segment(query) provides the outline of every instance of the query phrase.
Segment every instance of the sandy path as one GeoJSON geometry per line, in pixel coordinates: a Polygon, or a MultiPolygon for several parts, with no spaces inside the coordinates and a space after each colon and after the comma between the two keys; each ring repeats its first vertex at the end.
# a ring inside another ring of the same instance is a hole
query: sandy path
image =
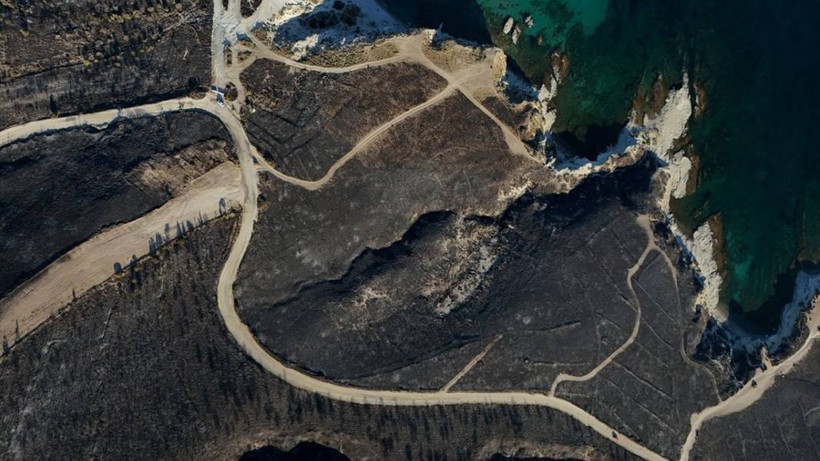
{"type": "MultiPolygon", "coordinates": [[[[609,439],[614,430],[592,415],[568,401],[544,394],[520,392],[413,392],[353,388],[318,379],[286,366],[263,348],[237,314],[232,291],[242,259],[248,247],[258,214],[257,201],[258,197],[257,176],[253,155],[254,151],[240,122],[234,113],[212,100],[195,100],[183,98],[122,110],[116,110],[59,119],[42,120],[0,131],[0,145],[41,132],[81,125],[105,126],[117,117],[133,117],[185,110],[197,110],[207,112],[219,118],[231,134],[240,164],[243,199],[240,228],[219,278],[217,293],[219,311],[231,335],[248,356],[269,372],[293,386],[338,400],[363,404],[410,406],[478,404],[537,405],[548,407],[567,414],[609,439]]],[[[267,165],[266,169],[282,179],[309,188],[318,188],[331,179],[337,169],[391,126],[434,104],[456,88],[501,128],[511,151],[531,158],[526,147],[517,136],[474,97],[466,84],[486,79],[489,69],[484,62],[459,71],[456,76],[437,67],[422,52],[421,37],[404,37],[399,56],[373,63],[365,63],[344,68],[324,68],[297,63],[270,52],[269,57],[293,67],[324,72],[348,72],[370,66],[402,61],[413,61],[424,65],[447,80],[448,88],[436,96],[379,127],[365,137],[318,181],[310,182],[288,177],[267,165]]],[[[227,11],[215,4],[213,41],[214,61],[214,82],[221,85],[227,73],[236,71],[240,66],[228,70],[224,64],[223,41],[238,28],[236,0],[232,0],[227,11]]],[[[656,453],[623,435],[613,442],[636,455],[649,460],[664,460],[656,453]]],[[[99,266],[102,270],[113,271],[113,262],[86,259],[83,265],[99,266]]],[[[33,319],[32,328],[46,319],[48,310],[33,316],[31,311],[21,313],[33,319]]],[[[60,277],[63,284],[77,285],[77,274],[62,270],[67,276],[60,277]]]]}
{"type": "Polygon", "coordinates": [[[399,53],[395,56],[379,60],[342,67],[326,67],[302,63],[280,55],[271,50],[255,37],[249,36],[257,48],[247,50],[265,58],[285,64],[293,68],[317,72],[330,73],[347,73],[371,67],[381,66],[398,62],[406,62],[419,64],[439,75],[460,92],[473,104],[478,108],[501,129],[509,149],[516,155],[522,155],[534,160],[530,154],[530,150],[512,130],[474,97],[469,82],[478,82],[485,83],[492,70],[489,62],[477,62],[454,73],[446,71],[433,63],[422,51],[424,34],[416,34],[411,36],[396,37],[391,41],[399,48],[399,53]]]}
{"type": "Polygon", "coordinates": [[[773,386],[776,378],[780,375],[790,372],[794,366],[806,357],[819,336],[820,316],[817,311],[817,307],[820,302],[815,298],[807,326],[810,332],[804,344],[791,356],[776,365],[768,364],[766,372],[758,369],[753,379],[748,382],[741,390],[714,406],[705,409],[698,413],[692,415],[690,421],[690,430],[685,443],[681,450],[680,461],[687,461],[694,445],[701,427],[706,421],[739,412],[748,408],[763,396],[765,392],[773,386]],[[752,385],[753,381],[756,385],[752,385]]]}
{"type": "Polygon", "coordinates": [[[439,391],[446,394],[449,390],[478,364],[487,354],[490,350],[504,335],[499,334],[489,343],[458,373],[439,391]]]}
{"type": "MultiPolygon", "coordinates": [[[[364,404],[411,406],[474,404],[536,405],[549,407],[573,417],[605,437],[610,439],[613,429],[587,412],[567,401],[542,394],[518,392],[412,392],[365,389],[344,386],[312,377],[296,369],[289,368],[263,348],[237,314],[232,291],[241,261],[246,251],[253,233],[253,226],[258,216],[257,201],[257,174],[252,154],[253,149],[239,120],[229,109],[220,106],[212,100],[195,100],[183,98],[122,110],[107,111],[94,114],[33,122],[0,132],[0,142],[6,143],[41,132],[82,125],[104,126],[118,117],[133,117],[187,110],[204,111],[218,117],[229,131],[239,160],[242,182],[243,201],[240,228],[219,279],[217,290],[219,311],[232,337],[248,356],[269,372],[293,386],[338,400],[364,404]]],[[[625,449],[645,459],[662,460],[662,456],[621,435],[616,442],[625,449]]],[[[29,332],[57,310],[41,310],[37,312],[17,310],[17,318],[27,318],[29,332]]],[[[114,260],[96,262],[86,259],[82,266],[94,266],[111,273],[114,260]]],[[[61,280],[71,286],[78,286],[78,272],[60,271],[65,274],[61,280]]],[[[4,325],[16,324],[17,320],[3,321],[4,325]]],[[[141,243],[147,245],[147,238],[141,243]]],[[[35,309],[30,303],[28,309],[35,309]]]]}
{"type": "Polygon", "coordinates": [[[406,111],[372,130],[358,141],[355,146],[331,166],[322,178],[312,181],[304,180],[282,173],[274,168],[260,155],[255,156],[261,170],[268,172],[281,180],[304,188],[311,191],[319,189],[328,183],[335,175],[338,170],[380,136],[397,124],[407,119],[438,103],[453,93],[454,88],[451,84],[444,89],[426,101],[406,111]]]}
{"type": "Polygon", "coordinates": [[[0,338],[7,338],[10,344],[19,340],[86,291],[102,283],[115,273],[115,263],[125,268],[132,257],[142,257],[150,252],[149,240],[160,234],[167,241],[177,237],[177,223],[198,225],[237,205],[242,197],[239,169],[235,164],[226,163],[210,171],[192,182],[183,194],[169,201],[161,207],[135,220],[101,232],[73,249],[20,286],[0,302],[0,338]],[[220,202],[224,198],[224,204],[220,208],[220,202]]]}
{"type": "Polygon", "coordinates": [[[653,233],[651,229],[649,217],[645,215],[637,217],[637,221],[646,234],[647,240],[647,244],[643,252],[637,262],[628,270],[627,279],[628,287],[635,302],[636,317],[632,332],[629,337],[623,344],[592,370],[586,374],[581,376],[576,376],[560,373],[554,380],[549,393],[550,396],[554,396],[559,385],[563,382],[581,382],[589,380],[593,378],[603,369],[607,366],[619,355],[632,345],[638,334],[640,329],[641,319],[641,305],[638,297],[633,287],[632,280],[634,276],[644,263],[649,254],[655,251],[662,253],[655,243],[653,233]]]}

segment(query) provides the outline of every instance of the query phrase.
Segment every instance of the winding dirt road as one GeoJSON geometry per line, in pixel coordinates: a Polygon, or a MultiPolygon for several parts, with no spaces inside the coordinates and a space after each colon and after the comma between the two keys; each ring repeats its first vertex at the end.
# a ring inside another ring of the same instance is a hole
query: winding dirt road
{"type": "Polygon", "coordinates": [[[237,208],[244,195],[242,191],[239,170],[235,164],[226,163],[206,173],[192,182],[184,193],[136,220],[107,229],[74,248],[18,287],[0,301],[0,341],[4,338],[11,345],[17,342],[86,291],[104,282],[116,272],[115,266],[126,267],[132,258],[140,258],[150,253],[152,249],[149,242],[158,234],[168,241],[176,238],[177,224],[198,226],[232,208],[237,208]]]}
{"type": "MultiPolygon", "coordinates": [[[[270,373],[293,386],[337,400],[362,404],[405,406],[451,405],[535,405],[548,407],[566,414],[608,439],[612,438],[613,428],[569,401],[555,397],[555,390],[561,381],[580,381],[592,378],[634,342],[640,323],[640,305],[636,306],[638,316],[632,333],[626,342],[589,373],[580,377],[559,375],[549,394],[518,392],[449,392],[449,388],[442,391],[418,392],[365,389],[346,386],[319,379],[287,366],[262,347],[236,311],[233,289],[241,262],[248,248],[258,214],[258,179],[255,158],[259,159],[235,113],[211,100],[181,98],[128,109],[107,111],[92,114],[38,121],[10,128],[0,133],[0,145],[38,133],[85,125],[103,127],[120,117],[135,117],[190,110],[207,112],[219,118],[231,135],[239,159],[240,193],[235,198],[242,201],[242,211],[239,230],[220,275],[217,287],[218,309],[230,334],[249,357],[270,373]]],[[[485,78],[488,69],[468,69],[461,75],[454,75],[439,68],[426,57],[418,44],[407,46],[399,56],[375,62],[342,68],[327,68],[302,64],[277,55],[258,43],[256,52],[296,68],[324,72],[349,72],[369,66],[409,60],[425,65],[446,79],[448,83],[446,90],[367,134],[318,181],[305,181],[285,175],[263,162],[260,167],[283,180],[311,190],[318,189],[328,182],[340,167],[390,127],[438,102],[455,90],[460,91],[500,127],[512,152],[530,157],[528,149],[512,131],[475,98],[466,82],[467,78],[485,78]]],[[[747,386],[730,398],[691,417],[691,430],[680,458],[687,460],[701,424],[711,419],[742,410],[755,402],[772,385],[777,374],[786,371],[805,357],[818,335],[816,318],[812,323],[812,333],[797,353],[779,365],[759,374],[756,387],[747,386]]],[[[215,2],[214,13],[213,52],[214,84],[224,84],[229,74],[224,64],[224,42],[238,30],[243,30],[279,4],[279,0],[264,0],[265,11],[244,21],[239,18],[238,0],[230,0],[228,8],[222,8],[221,2],[215,2]]],[[[621,434],[614,442],[637,456],[650,460],[663,460],[662,456],[621,434]]],[[[632,292],[632,278],[651,252],[657,250],[645,216],[638,221],[649,235],[649,242],[639,260],[628,272],[627,281],[632,292]]],[[[48,316],[39,313],[29,327],[34,328],[48,316]]],[[[65,276],[66,281],[77,282],[71,277],[65,276]]]]}
{"type": "Polygon", "coordinates": [[[286,174],[273,168],[261,155],[255,154],[256,160],[259,164],[259,169],[270,173],[281,180],[312,191],[318,190],[325,185],[334,177],[336,172],[350,160],[384,133],[399,123],[413,116],[438,103],[453,93],[455,87],[449,84],[446,88],[426,101],[406,111],[372,130],[359,140],[355,146],[331,166],[322,178],[312,181],[300,179],[286,174]]]}
{"type": "MultiPolygon", "coordinates": [[[[423,33],[409,36],[394,37],[391,41],[399,50],[397,55],[388,58],[341,67],[326,67],[303,63],[290,59],[272,51],[256,38],[251,35],[249,37],[257,47],[252,49],[244,48],[254,54],[289,66],[296,69],[332,74],[347,73],[372,67],[382,66],[399,62],[416,63],[434,72],[447,81],[449,87],[455,88],[497,125],[501,129],[508,147],[513,154],[521,155],[533,160],[530,150],[513,131],[473,95],[473,89],[478,86],[492,86],[492,63],[487,61],[478,61],[455,72],[446,71],[431,61],[423,51],[425,37],[423,33]]],[[[233,72],[236,74],[252,63],[254,59],[250,59],[233,72]]]]}
{"type": "Polygon", "coordinates": [[[581,382],[589,380],[593,378],[619,355],[632,345],[636,338],[640,330],[641,318],[641,306],[640,301],[633,287],[632,280],[634,276],[643,265],[648,255],[654,251],[661,252],[655,242],[649,217],[642,215],[637,218],[637,222],[645,233],[647,240],[647,245],[636,263],[628,270],[627,279],[627,284],[630,291],[635,302],[633,306],[636,312],[636,317],[632,332],[625,342],[598,365],[589,372],[581,376],[577,376],[560,373],[553,382],[549,394],[550,396],[554,396],[559,385],[563,382],[581,382]]]}
{"type": "MultiPolygon", "coordinates": [[[[546,406],[569,415],[607,438],[611,437],[613,429],[598,419],[568,401],[543,394],[516,392],[416,392],[366,389],[344,386],[310,376],[296,369],[289,368],[261,346],[246,324],[242,322],[235,308],[233,286],[241,263],[253,233],[253,226],[258,214],[256,194],[246,198],[239,232],[219,279],[217,293],[219,310],[228,330],[246,354],[267,371],[295,387],[319,394],[332,399],[361,404],[404,406],[452,405],[475,404],[530,405],[546,406]]],[[[623,448],[647,460],[664,460],[661,456],[625,436],[620,436],[618,442],[623,448]]],[[[246,190],[255,191],[256,185],[255,180],[246,190]]]]}
{"type": "MultiPolygon", "coordinates": [[[[211,100],[197,100],[183,98],[123,110],[107,111],[94,114],[33,122],[0,132],[0,145],[34,134],[85,125],[103,127],[120,117],[154,116],[167,112],[192,110],[210,113],[220,119],[230,133],[239,160],[243,195],[240,228],[219,278],[217,293],[219,310],[229,332],[246,354],[266,370],[293,386],[337,400],[363,404],[374,404],[400,406],[459,405],[467,404],[536,405],[548,407],[567,414],[609,439],[614,429],[569,401],[538,393],[508,392],[414,392],[364,389],[345,386],[318,379],[285,365],[260,345],[246,324],[241,321],[235,308],[233,288],[241,262],[253,234],[253,227],[258,215],[257,202],[258,198],[257,173],[253,157],[254,150],[238,118],[228,109],[211,100]]],[[[664,460],[662,456],[624,436],[620,436],[616,442],[623,448],[645,459],[652,460],[664,460]]],[[[41,323],[48,317],[41,314],[38,318],[41,323]]]]}
{"type": "Polygon", "coordinates": [[[758,369],[753,379],[737,392],[730,397],[711,407],[705,409],[698,413],[692,415],[690,422],[690,430],[685,443],[681,450],[680,461],[688,461],[690,454],[702,425],[710,420],[742,411],[751,406],[763,396],[765,392],[773,386],[777,377],[792,370],[796,364],[805,359],[820,334],[820,314],[817,310],[819,301],[815,300],[812,307],[812,312],[809,318],[807,327],[810,333],[802,346],[789,357],[776,365],[769,365],[765,371],[758,369]]]}

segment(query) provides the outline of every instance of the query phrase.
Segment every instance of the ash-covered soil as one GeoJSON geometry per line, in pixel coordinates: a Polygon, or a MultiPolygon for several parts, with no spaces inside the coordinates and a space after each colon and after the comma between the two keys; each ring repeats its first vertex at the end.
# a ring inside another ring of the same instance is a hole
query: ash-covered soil
{"type": "Polygon", "coordinates": [[[549,390],[557,374],[585,375],[615,351],[631,334],[641,306],[640,327],[635,342],[595,377],[584,383],[562,383],[557,392],[627,435],[673,458],[687,433],[689,414],[718,401],[713,374],[690,358],[702,326],[691,309],[695,291],[690,273],[676,263],[679,257],[660,226],[652,236],[661,248],[650,253],[631,279],[637,295],[633,296],[626,281],[647,245],[647,236],[635,220],[640,213],[663,219],[653,203],[659,188],[649,156],[636,166],[589,178],[568,194],[556,195],[548,179],[526,176],[540,168],[509,154],[499,137],[480,139],[482,114],[473,114],[460,97],[453,97],[390,133],[339,170],[325,188],[311,192],[274,180],[262,185],[264,198],[254,237],[235,286],[240,314],[264,345],[280,359],[316,375],[358,386],[377,388],[480,390],[549,390]],[[500,197],[513,197],[527,185],[536,190],[513,203],[500,197]],[[480,353],[482,358],[455,382],[450,382],[480,353]],[[471,127],[462,131],[443,128],[453,126],[471,127]]]}
{"type": "Polygon", "coordinates": [[[816,345],[795,367],[782,377],[776,378],[775,384],[754,404],[741,412],[708,421],[700,429],[698,438],[691,452],[690,459],[714,461],[728,459],[748,461],[773,461],[786,459],[805,460],[820,458],[820,376],[820,350],[816,345]]]}
{"type": "MultiPolygon", "coordinates": [[[[628,299],[627,271],[637,261],[647,240],[629,208],[648,186],[651,172],[648,161],[631,171],[587,181],[566,196],[523,196],[498,218],[445,211],[423,214],[400,239],[388,246],[360,253],[341,277],[303,285],[286,300],[244,312],[267,346],[276,354],[301,367],[332,379],[369,387],[386,388],[440,389],[485,347],[491,347],[482,360],[453,387],[458,390],[547,390],[558,372],[585,374],[627,339],[636,314],[628,299]]],[[[311,232],[322,232],[314,225],[311,232]]]]}
{"type": "Polygon", "coordinates": [[[6,2],[0,6],[0,129],[32,120],[81,112],[92,112],[113,107],[131,106],[186,94],[210,83],[211,71],[210,45],[213,3],[205,0],[139,0],[127,2],[112,0],[85,0],[66,2],[46,0],[6,2]]]}
{"type": "Polygon", "coordinates": [[[446,86],[445,80],[432,71],[416,64],[397,63],[338,74],[298,70],[274,61],[258,60],[242,73],[241,80],[248,93],[247,104],[243,109],[243,123],[253,144],[283,173],[303,179],[314,180],[321,178],[336,161],[353,148],[356,143],[370,131],[435,95],[446,86]]]}
{"type": "Polygon", "coordinates": [[[383,248],[398,240],[419,216],[429,212],[447,210],[491,216],[501,213],[513,196],[513,190],[535,182],[550,187],[537,164],[526,158],[512,155],[508,151],[500,129],[463,96],[453,96],[391,130],[365,152],[349,161],[324,188],[312,192],[274,179],[261,184],[263,200],[253,239],[242,265],[236,287],[239,310],[243,318],[262,339],[278,336],[285,324],[263,321],[273,307],[295,296],[302,287],[342,277],[355,259],[367,248],[383,248]],[[453,125],[463,126],[464,130],[451,130],[453,125]]]}
{"type": "Polygon", "coordinates": [[[566,415],[538,407],[488,406],[482,405],[414,407],[369,406],[337,402],[287,386],[254,364],[231,339],[218,313],[215,294],[218,275],[227,256],[235,221],[226,217],[202,226],[89,293],[16,345],[0,362],[0,452],[21,459],[234,459],[258,446],[293,447],[307,440],[339,448],[350,460],[486,459],[498,452],[535,452],[560,458],[635,459],[566,415]]]}
{"type": "Polygon", "coordinates": [[[677,249],[663,244],[659,249],[650,253],[633,279],[633,286],[641,307],[640,327],[635,342],[592,379],[584,382],[563,382],[555,394],[578,405],[619,431],[670,459],[677,459],[680,449],[689,433],[690,415],[719,402],[718,383],[710,370],[704,364],[693,360],[696,342],[692,340],[700,336],[700,329],[693,309],[696,292],[691,276],[680,267],[668,264],[662,252],[672,257],[669,263],[676,261],[677,249]]]}
{"type": "Polygon", "coordinates": [[[192,180],[233,157],[230,136],[218,120],[203,113],[172,113],[167,115],[116,121],[104,129],[84,127],[37,135],[0,147],[0,268],[0,296],[70,249],[91,237],[107,226],[132,220],[161,205],[179,192],[192,180]]]}

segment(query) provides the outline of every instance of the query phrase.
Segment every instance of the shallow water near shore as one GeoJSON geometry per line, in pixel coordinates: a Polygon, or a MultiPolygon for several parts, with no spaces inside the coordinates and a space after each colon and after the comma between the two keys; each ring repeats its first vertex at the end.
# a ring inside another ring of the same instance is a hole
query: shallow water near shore
{"type": "Polygon", "coordinates": [[[783,306],[789,301],[798,269],[820,259],[820,155],[813,135],[820,118],[820,52],[820,4],[803,0],[787,3],[771,0],[715,2],[711,0],[658,1],[634,0],[451,0],[426,13],[427,26],[441,27],[446,33],[502,47],[533,82],[545,81],[552,74],[552,54],[558,50],[570,64],[555,102],[559,115],[553,129],[577,139],[579,148],[593,151],[606,143],[627,119],[635,101],[649,101],[650,108],[659,96],[652,89],[660,74],[664,88],[681,83],[684,69],[689,73],[693,92],[701,91],[701,114],[690,121],[690,155],[698,156],[695,192],[671,205],[682,228],[693,230],[717,214],[724,245],[718,258],[726,264],[721,304],[735,321],[762,332],[776,329],[783,306]],[[516,45],[503,28],[509,17],[520,29],[516,45]],[[476,20],[476,8],[483,14],[484,23],[476,20]],[[450,12],[447,16],[435,16],[442,9],[450,12]],[[523,21],[531,15],[532,27],[523,21]]]}

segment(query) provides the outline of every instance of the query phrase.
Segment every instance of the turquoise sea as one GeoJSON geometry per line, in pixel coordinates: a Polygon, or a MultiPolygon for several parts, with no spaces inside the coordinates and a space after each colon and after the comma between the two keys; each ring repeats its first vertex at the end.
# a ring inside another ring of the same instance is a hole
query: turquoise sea
{"type": "Polygon", "coordinates": [[[554,129],[591,149],[607,143],[626,120],[635,100],[652,102],[653,85],[661,74],[664,87],[680,84],[684,70],[690,74],[690,82],[702,91],[703,113],[691,121],[688,152],[698,165],[695,191],[672,205],[676,217],[685,229],[694,229],[711,217],[720,224],[726,281],[721,299],[733,318],[754,330],[768,331],[777,323],[782,307],[791,296],[796,271],[820,262],[820,153],[814,138],[820,118],[820,3],[803,0],[788,2],[772,0],[417,0],[383,1],[400,18],[417,25],[441,28],[452,35],[503,47],[532,82],[545,81],[551,71],[550,56],[557,50],[567,58],[569,67],[556,101],[559,117],[554,129]],[[526,16],[532,16],[533,27],[525,28],[517,44],[501,32],[508,16],[520,24],[526,16]]]}

